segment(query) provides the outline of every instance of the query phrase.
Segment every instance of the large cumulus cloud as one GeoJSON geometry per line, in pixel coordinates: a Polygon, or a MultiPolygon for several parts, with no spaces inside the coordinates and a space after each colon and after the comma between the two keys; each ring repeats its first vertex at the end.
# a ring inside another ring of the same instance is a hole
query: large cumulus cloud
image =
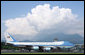
{"type": "Polygon", "coordinates": [[[30,14],[29,12],[26,16],[25,14],[25,17],[14,18],[6,20],[5,23],[5,24],[7,28],[6,32],[17,34],[22,35],[34,36],[38,34],[40,34],[38,33],[44,30],[55,30],[50,32],[52,33],[53,32],[61,32],[69,34],[75,34],[75,33],[83,35],[82,33],[84,33],[83,29],[84,25],[83,26],[83,21],[79,21],[77,18],[77,15],[73,14],[71,9],[69,8],[59,8],[59,6],[57,6],[50,8],[50,4],[46,4],[42,5],[38,5],[30,11],[32,12],[30,14]]]}

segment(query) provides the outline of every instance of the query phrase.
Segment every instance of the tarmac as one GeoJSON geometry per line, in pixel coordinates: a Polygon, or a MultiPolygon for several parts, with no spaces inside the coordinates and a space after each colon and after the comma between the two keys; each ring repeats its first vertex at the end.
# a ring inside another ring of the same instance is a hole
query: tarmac
{"type": "Polygon", "coordinates": [[[84,53],[84,51],[80,52],[49,52],[51,51],[47,52],[41,52],[35,51],[33,50],[29,52],[28,50],[20,51],[22,50],[1,50],[1,53],[84,53]]]}

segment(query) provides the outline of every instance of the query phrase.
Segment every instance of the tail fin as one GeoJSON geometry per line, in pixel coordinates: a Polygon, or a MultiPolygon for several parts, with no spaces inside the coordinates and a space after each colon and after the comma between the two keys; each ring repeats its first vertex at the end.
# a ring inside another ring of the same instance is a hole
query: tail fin
{"type": "Polygon", "coordinates": [[[9,34],[10,33],[5,33],[6,42],[15,42],[17,41],[13,38],[14,37],[9,34]]]}

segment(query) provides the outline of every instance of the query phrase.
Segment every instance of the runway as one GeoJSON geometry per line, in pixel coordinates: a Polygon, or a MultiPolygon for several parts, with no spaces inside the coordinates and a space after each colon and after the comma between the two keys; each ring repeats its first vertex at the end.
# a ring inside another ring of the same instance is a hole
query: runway
{"type": "Polygon", "coordinates": [[[30,52],[26,50],[25,51],[17,50],[1,50],[1,54],[34,54],[32,53],[37,54],[84,54],[84,52],[44,52],[32,51],[30,52]]]}

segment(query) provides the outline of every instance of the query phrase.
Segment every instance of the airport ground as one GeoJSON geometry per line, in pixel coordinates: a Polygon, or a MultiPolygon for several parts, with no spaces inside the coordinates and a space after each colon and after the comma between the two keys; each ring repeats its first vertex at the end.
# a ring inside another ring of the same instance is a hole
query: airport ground
{"type": "Polygon", "coordinates": [[[84,54],[84,51],[78,52],[40,52],[32,50],[31,52],[27,51],[28,50],[23,51],[19,50],[1,50],[1,54],[84,54]]]}

